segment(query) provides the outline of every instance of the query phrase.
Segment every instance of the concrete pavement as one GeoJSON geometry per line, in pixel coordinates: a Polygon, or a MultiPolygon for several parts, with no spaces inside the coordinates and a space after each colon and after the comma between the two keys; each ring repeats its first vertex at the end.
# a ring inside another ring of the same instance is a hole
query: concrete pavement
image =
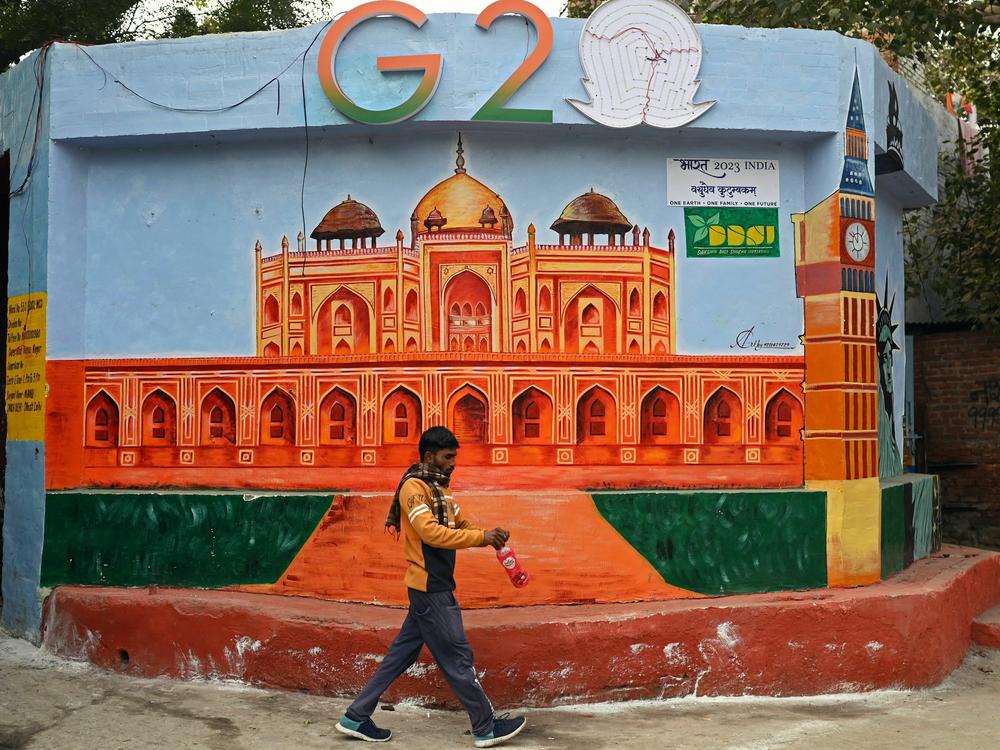
{"type": "MultiPolygon", "coordinates": [[[[960,669],[938,688],[922,691],[892,691],[811,698],[687,698],[663,701],[592,705],[527,711],[529,726],[509,747],[524,750],[582,750],[609,748],[716,748],[720,750],[777,750],[787,748],[833,750],[905,747],[909,750],[993,750],[1000,736],[1000,650],[972,649],[960,669]]],[[[347,701],[298,693],[252,689],[236,684],[132,678],[56,658],[26,642],[0,635],[0,750],[121,750],[139,748],[227,750],[303,750],[369,747],[339,736],[332,727],[347,701]]],[[[392,712],[380,710],[375,719],[397,733],[389,747],[430,750],[471,747],[465,715],[400,705],[392,712]]]]}

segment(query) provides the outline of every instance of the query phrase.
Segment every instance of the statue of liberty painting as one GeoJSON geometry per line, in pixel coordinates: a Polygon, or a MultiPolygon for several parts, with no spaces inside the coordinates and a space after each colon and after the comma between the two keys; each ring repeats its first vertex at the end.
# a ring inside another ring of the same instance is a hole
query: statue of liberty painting
{"type": "Polygon", "coordinates": [[[902,473],[902,463],[895,430],[893,377],[893,352],[900,348],[893,338],[898,325],[891,323],[896,295],[888,302],[888,275],[886,275],[885,290],[881,301],[876,297],[877,314],[875,335],[879,382],[878,436],[879,478],[896,476],[902,473]]]}

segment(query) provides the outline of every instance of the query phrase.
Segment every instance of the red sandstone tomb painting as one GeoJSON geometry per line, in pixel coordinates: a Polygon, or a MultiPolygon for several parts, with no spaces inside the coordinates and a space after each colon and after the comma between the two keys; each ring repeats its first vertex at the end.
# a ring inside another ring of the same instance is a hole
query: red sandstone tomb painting
{"type": "Polygon", "coordinates": [[[311,233],[270,247],[260,238],[249,257],[255,265],[255,356],[62,361],[49,363],[49,427],[64,438],[50,443],[49,487],[80,486],[201,486],[384,489],[392,468],[411,464],[421,429],[443,423],[458,433],[464,466],[484,467],[466,478],[467,486],[537,486],[540,480],[568,487],[623,486],[793,486],[802,484],[803,359],[795,356],[686,354],[677,351],[675,230],[669,226],[641,227],[628,220],[628,205],[587,185],[561,199],[564,207],[547,228],[519,227],[502,196],[469,173],[460,136],[453,163],[407,214],[409,225],[386,236],[379,212],[401,213],[400,206],[368,206],[356,199],[349,177],[342,178],[345,198],[327,211],[311,233]]]}

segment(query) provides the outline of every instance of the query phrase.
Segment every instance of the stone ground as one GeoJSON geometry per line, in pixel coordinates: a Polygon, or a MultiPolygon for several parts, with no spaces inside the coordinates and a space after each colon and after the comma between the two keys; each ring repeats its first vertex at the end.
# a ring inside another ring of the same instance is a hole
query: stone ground
{"type": "MultiPolygon", "coordinates": [[[[874,748],[982,750],[1000,748],[1000,650],[972,649],[961,667],[943,685],[927,691],[894,691],[809,698],[688,698],[664,701],[590,705],[527,711],[528,728],[507,746],[524,750],[584,750],[606,748],[713,748],[721,750],[773,750],[791,748],[814,750],[868,750],[874,748]]],[[[142,748],[225,750],[302,750],[370,747],[338,735],[332,728],[346,701],[289,692],[253,689],[233,684],[131,678],[56,658],[24,641],[0,635],[0,750],[120,750],[142,748]]],[[[396,733],[392,746],[412,750],[445,750],[472,746],[464,714],[401,706],[391,712],[380,710],[375,718],[396,733]]]]}

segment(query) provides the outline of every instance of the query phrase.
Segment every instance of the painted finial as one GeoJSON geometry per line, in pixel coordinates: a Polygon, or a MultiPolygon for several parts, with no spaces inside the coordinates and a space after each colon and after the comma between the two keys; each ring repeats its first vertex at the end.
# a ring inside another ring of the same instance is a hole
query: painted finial
{"type": "Polygon", "coordinates": [[[397,242],[401,242],[404,238],[404,235],[400,228],[396,234],[396,238],[397,242]]]}
{"type": "Polygon", "coordinates": [[[458,136],[457,153],[455,174],[466,174],[463,144],[462,142],[461,133],[459,132],[458,136]]]}

